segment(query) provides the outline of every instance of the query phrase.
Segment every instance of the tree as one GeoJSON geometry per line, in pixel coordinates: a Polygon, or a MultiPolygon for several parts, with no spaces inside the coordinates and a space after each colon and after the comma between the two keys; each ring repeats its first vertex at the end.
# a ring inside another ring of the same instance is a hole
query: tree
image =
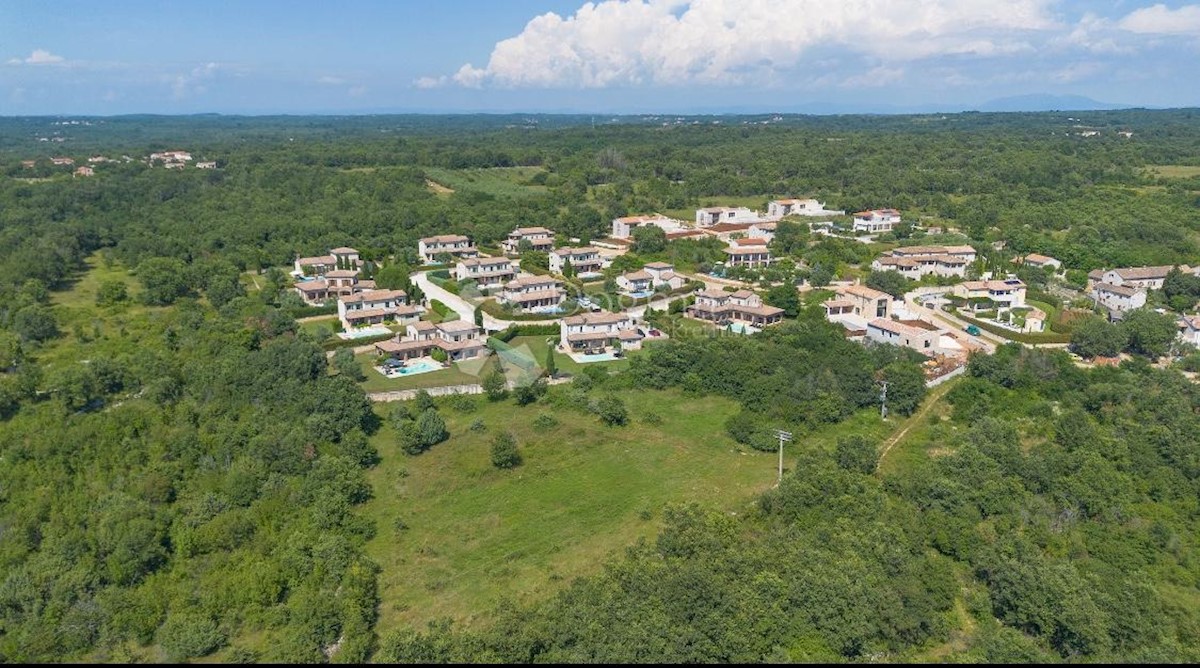
{"type": "Polygon", "coordinates": [[[609,394],[596,401],[594,410],[603,422],[610,426],[622,426],[628,423],[628,412],[623,401],[615,395],[609,394]]]}
{"type": "Polygon", "coordinates": [[[800,255],[807,247],[810,235],[807,224],[786,220],[782,220],[777,223],[775,235],[771,242],[772,250],[778,255],[800,255]]]}
{"type": "Polygon", "coordinates": [[[632,233],[632,251],[641,255],[659,253],[666,249],[667,240],[665,230],[655,225],[644,225],[634,229],[632,233]]]}
{"type": "MultiPolygon", "coordinates": [[[[376,270],[375,280],[377,288],[391,290],[404,290],[410,293],[410,281],[409,276],[411,272],[407,264],[395,263],[376,270]]],[[[409,293],[410,302],[413,296],[409,293]]]]}
{"type": "Polygon", "coordinates": [[[1070,348],[1073,352],[1089,359],[1098,356],[1110,357],[1115,356],[1127,345],[1127,335],[1125,330],[1098,317],[1089,317],[1076,324],[1071,336],[1070,348]]]}
{"type": "Polygon", "coordinates": [[[566,278],[571,278],[575,276],[575,270],[572,264],[569,259],[564,259],[562,266],[562,275],[566,278]]]}
{"type": "Polygon", "coordinates": [[[811,271],[809,275],[809,283],[814,287],[822,287],[829,284],[835,274],[823,265],[816,265],[811,271]]]}
{"type": "Polygon", "coordinates": [[[894,271],[871,271],[867,277],[865,284],[870,288],[884,292],[896,298],[901,298],[907,292],[910,281],[898,272],[894,271]]]}
{"type": "Polygon", "coordinates": [[[767,304],[783,309],[786,317],[793,318],[797,316],[801,307],[801,303],[798,291],[795,286],[789,283],[772,287],[767,293],[764,300],[767,304]]]}
{"type": "Polygon", "coordinates": [[[340,348],[335,353],[333,359],[333,365],[336,371],[340,374],[345,375],[356,381],[363,381],[365,378],[361,365],[350,348],[340,348]]]}
{"type": "Polygon", "coordinates": [[[544,370],[545,376],[552,378],[556,375],[557,371],[554,347],[553,345],[548,345],[545,361],[544,370]]]}
{"type": "Polygon", "coordinates": [[[543,251],[527,250],[520,253],[520,265],[522,269],[527,271],[533,268],[540,269],[544,271],[549,271],[549,254],[543,251]]]}
{"type": "Polygon", "coordinates": [[[170,661],[178,662],[190,658],[204,656],[211,653],[224,644],[226,639],[216,622],[208,615],[196,612],[172,612],[157,632],[157,639],[170,661]]]}
{"type": "Polygon", "coordinates": [[[425,390],[421,388],[416,394],[414,398],[414,411],[419,415],[430,409],[437,410],[432,396],[425,390]]]}
{"type": "Polygon", "coordinates": [[[421,413],[416,423],[422,441],[426,448],[443,441],[450,436],[443,419],[435,409],[428,409],[421,413]]]}
{"type": "Polygon", "coordinates": [[[483,310],[481,305],[477,305],[474,310],[474,323],[477,327],[482,328],[484,323],[483,310]]]}
{"type": "Polygon", "coordinates": [[[447,265],[453,263],[453,257],[450,253],[446,252],[442,252],[435,254],[434,258],[437,263],[443,265],[447,265]]]}
{"type": "Polygon", "coordinates": [[[214,307],[219,308],[236,298],[245,295],[245,290],[237,273],[234,269],[232,272],[215,272],[209,274],[205,286],[205,294],[214,307]]]}
{"type": "Polygon", "coordinates": [[[866,474],[872,473],[875,469],[877,462],[877,450],[875,445],[865,437],[860,435],[852,435],[838,438],[836,448],[836,459],[839,466],[846,470],[866,474]]]}
{"type": "Polygon", "coordinates": [[[1144,308],[1127,312],[1120,326],[1128,338],[1127,346],[1130,352],[1155,359],[1168,353],[1171,345],[1175,340],[1177,335],[1176,318],[1169,314],[1160,314],[1144,308]]]}
{"type": "Polygon", "coordinates": [[[917,364],[907,361],[895,361],[882,369],[882,378],[888,383],[887,392],[887,400],[889,413],[896,413],[900,415],[910,415],[915,412],[924,396],[926,391],[924,374],[917,364]]]}
{"type": "Polygon", "coordinates": [[[508,432],[503,432],[494,437],[491,444],[491,462],[496,468],[505,469],[513,468],[519,465],[522,460],[516,441],[512,434],[508,432]]]}
{"type": "Polygon", "coordinates": [[[20,309],[13,315],[12,330],[24,341],[30,341],[41,342],[58,336],[59,332],[55,318],[49,309],[39,304],[34,304],[20,309]]]}
{"type": "Polygon", "coordinates": [[[128,296],[127,284],[123,281],[114,279],[102,281],[97,291],[96,302],[97,306],[108,306],[122,303],[127,300],[128,296]]]}
{"type": "Polygon", "coordinates": [[[498,401],[504,399],[507,395],[507,383],[500,360],[497,357],[493,370],[489,374],[485,376],[482,382],[483,389],[489,400],[494,401],[498,401]]]}
{"type": "Polygon", "coordinates": [[[186,264],[175,258],[157,257],[145,260],[137,267],[137,275],[144,287],[142,299],[147,305],[168,305],[191,292],[192,287],[186,264]]]}

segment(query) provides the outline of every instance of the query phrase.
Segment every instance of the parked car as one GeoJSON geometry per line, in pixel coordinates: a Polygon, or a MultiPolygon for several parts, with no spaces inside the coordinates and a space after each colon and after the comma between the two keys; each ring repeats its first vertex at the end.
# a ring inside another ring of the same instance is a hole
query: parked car
{"type": "Polygon", "coordinates": [[[969,334],[973,336],[980,336],[981,332],[980,328],[972,324],[965,327],[965,331],[969,334]]]}

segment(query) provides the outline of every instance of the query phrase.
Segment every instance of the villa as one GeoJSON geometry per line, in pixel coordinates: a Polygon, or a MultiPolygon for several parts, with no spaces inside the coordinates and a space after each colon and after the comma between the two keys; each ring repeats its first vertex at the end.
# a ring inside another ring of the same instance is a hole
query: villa
{"type": "Polygon", "coordinates": [[[449,361],[456,361],[474,358],[483,355],[486,350],[485,339],[480,328],[471,323],[462,321],[452,321],[435,324],[425,321],[418,321],[407,325],[405,334],[375,344],[376,353],[395,359],[406,360],[430,356],[435,349],[445,352],[449,361]]]}
{"type": "Polygon", "coordinates": [[[1200,315],[1181,315],[1178,322],[1179,330],[1179,338],[1185,342],[1195,346],[1200,347],[1200,315]]]}
{"type": "MultiPolygon", "coordinates": [[[[1169,272],[1175,267],[1171,265],[1125,268],[1120,268],[1108,270],[1100,274],[1099,282],[1119,286],[1150,289],[1161,289],[1164,281],[1169,272]]],[[[1184,273],[1197,273],[1187,265],[1178,265],[1179,270],[1184,273]]],[[[1094,272],[1088,276],[1093,277],[1094,272]]]]}
{"type": "Polygon", "coordinates": [[[686,314],[691,317],[724,325],[731,322],[739,322],[761,327],[782,322],[784,310],[780,308],[764,305],[761,298],[756,293],[745,289],[734,292],[726,292],[719,290],[709,289],[697,293],[695,303],[687,308],[686,314]]]}
{"type": "Polygon", "coordinates": [[[894,209],[881,209],[857,212],[853,216],[853,230],[857,232],[877,233],[892,231],[895,225],[900,224],[901,220],[900,213],[894,209]]]}
{"type": "Polygon", "coordinates": [[[506,284],[498,297],[499,301],[516,306],[524,310],[545,309],[557,307],[564,301],[566,297],[562,282],[552,277],[546,276],[527,276],[514,279],[506,284]]]}
{"type": "Polygon", "coordinates": [[[660,228],[668,234],[683,230],[685,226],[682,221],[666,217],[659,214],[655,214],[651,216],[629,216],[616,218],[612,222],[612,237],[616,239],[627,239],[632,237],[633,231],[639,227],[648,226],[655,226],[660,228]]]}
{"type": "Polygon", "coordinates": [[[475,281],[479,288],[484,289],[500,286],[516,277],[516,273],[509,259],[502,257],[490,258],[478,258],[462,259],[457,263],[455,271],[455,278],[459,281],[470,279],[475,281]]]}
{"type": "Polygon", "coordinates": [[[763,239],[765,242],[769,243],[774,240],[775,235],[777,228],[777,222],[762,222],[753,224],[746,230],[747,238],[763,239]]]}
{"type": "Polygon", "coordinates": [[[549,271],[562,275],[568,261],[577,274],[600,272],[603,265],[603,261],[599,254],[599,249],[592,247],[565,247],[552,251],[549,255],[549,271]]]}
{"type": "Polygon", "coordinates": [[[745,207],[727,207],[719,206],[697,209],[695,215],[695,224],[700,227],[706,227],[720,223],[754,223],[763,220],[760,213],[745,207]]]}
{"type": "Polygon", "coordinates": [[[401,290],[369,290],[338,299],[338,316],[345,330],[366,325],[378,324],[389,321],[395,321],[405,325],[416,321],[424,310],[420,307],[407,305],[407,293],[401,290]]]}
{"type": "Polygon", "coordinates": [[[943,277],[965,277],[967,267],[971,262],[962,255],[942,254],[921,255],[883,256],[872,262],[871,269],[877,271],[895,271],[912,280],[918,280],[923,276],[931,274],[943,277]]]}
{"type": "Polygon", "coordinates": [[[513,230],[501,244],[506,253],[514,255],[520,253],[521,242],[528,241],[532,250],[546,252],[552,251],[554,244],[554,232],[544,227],[518,227],[513,230]]]}
{"type": "Polygon", "coordinates": [[[768,266],[772,260],[770,252],[765,245],[749,245],[723,249],[727,258],[727,265],[753,268],[768,266]]]}
{"type": "Polygon", "coordinates": [[[72,157],[52,157],[50,159],[52,164],[56,166],[70,166],[74,165],[75,161],[72,157]]]}
{"type": "Polygon", "coordinates": [[[672,290],[682,287],[686,282],[684,278],[674,272],[674,267],[671,263],[659,262],[647,263],[641,270],[626,273],[617,277],[615,281],[622,292],[629,295],[638,295],[651,292],[663,285],[672,290]]]}
{"type": "Polygon", "coordinates": [[[297,291],[305,302],[311,305],[319,305],[330,299],[338,299],[371,290],[375,290],[376,286],[374,280],[359,280],[360,273],[359,269],[349,270],[335,270],[326,271],[323,278],[298,282],[294,286],[297,291]]]}
{"type": "Polygon", "coordinates": [[[437,256],[444,253],[459,259],[467,259],[477,257],[479,252],[471,243],[467,236],[450,234],[451,235],[441,235],[420,239],[418,245],[419,254],[425,264],[434,264],[438,262],[437,256]]]}
{"type": "Polygon", "coordinates": [[[833,315],[848,313],[866,318],[886,318],[891,317],[893,298],[890,294],[861,285],[857,284],[835,288],[836,297],[824,303],[827,317],[833,315]]]}
{"type": "Polygon", "coordinates": [[[941,353],[940,340],[945,331],[930,323],[919,320],[893,320],[885,318],[876,318],[867,323],[866,340],[877,343],[889,344],[911,348],[929,356],[941,353]]]}
{"type": "Polygon", "coordinates": [[[308,257],[297,257],[294,263],[294,273],[298,275],[311,275],[322,277],[329,271],[337,268],[339,264],[352,268],[358,268],[361,264],[359,250],[347,247],[339,247],[331,250],[329,255],[308,257]]]}
{"type": "Polygon", "coordinates": [[[1117,285],[1102,282],[1094,284],[1089,295],[1100,305],[1109,310],[1110,319],[1119,319],[1122,313],[1145,306],[1147,299],[1147,292],[1145,288],[1133,286],[1117,285]]]}
{"type": "Polygon", "coordinates": [[[1026,285],[1016,277],[1002,280],[966,281],[953,286],[952,294],[968,301],[970,310],[1017,308],[1025,305],[1026,285]]]}
{"type": "Polygon", "coordinates": [[[623,313],[586,313],[565,318],[560,321],[560,344],[566,352],[593,354],[602,353],[619,346],[620,349],[637,349],[641,347],[643,336],[636,328],[631,317],[623,313]]]}
{"type": "Polygon", "coordinates": [[[1040,268],[1049,268],[1054,271],[1058,271],[1062,269],[1062,263],[1057,259],[1047,256],[1034,253],[1031,253],[1024,256],[1019,256],[1013,259],[1013,263],[1020,264],[1040,268]]]}
{"type": "Polygon", "coordinates": [[[790,215],[809,216],[844,215],[845,211],[835,210],[826,210],[824,204],[814,199],[800,199],[791,198],[771,201],[768,205],[767,217],[771,219],[779,219],[790,215]]]}
{"type": "Polygon", "coordinates": [[[89,177],[94,175],[94,169],[90,166],[84,165],[76,168],[73,174],[74,177],[89,177]]]}

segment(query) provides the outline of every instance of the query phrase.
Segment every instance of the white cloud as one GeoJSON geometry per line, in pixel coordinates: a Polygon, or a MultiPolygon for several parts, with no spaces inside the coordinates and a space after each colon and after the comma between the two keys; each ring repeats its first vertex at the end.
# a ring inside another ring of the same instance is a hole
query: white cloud
{"type": "Polygon", "coordinates": [[[1170,9],[1161,3],[1152,6],[1136,10],[1125,17],[1118,23],[1119,27],[1131,32],[1151,34],[1200,35],[1200,5],[1187,5],[1175,10],[1170,9]]]}
{"type": "Polygon", "coordinates": [[[881,66],[872,69],[860,75],[852,76],[843,81],[840,85],[845,88],[866,88],[879,87],[902,80],[905,73],[902,68],[892,68],[881,66]]]}
{"type": "Polygon", "coordinates": [[[328,85],[340,85],[345,83],[345,80],[339,77],[331,76],[322,76],[317,79],[317,84],[328,85]]]}
{"type": "Polygon", "coordinates": [[[214,78],[222,66],[213,61],[195,68],[186,74],[175,75],[171,80],[172,95],[174,99],[182,99],[194,95],[202,94],[207,91],[206,82],[214,78]]]}
{"type": "MultiPolygon", "coordinates": [[[[1056,0],[865,0],[833,2],[826,0],[603,0],[585,4],[569,17],[548,13],[533,18],[519,35],[496,43],[485,68],[466,63],[449,80],[466,87],[601,88],[611,86],[650,84],[663,85],[769,83],[783,73],[802,72],[813,51],[832,50],[852,56],[863,56],[886,67],[872,75],[876,78],[894,69],[885,66],[936,56],[995,57],[1035,50],[1028,37],[1043,31],[1062,29],[1049,10],[1056,0]]],[[[443,82],[442,78],[424,77],[419,83],[443,82]]]]}
{"type": "Polygon", "coordinates": [[[437,77],[430,77],[426,76],[414,80],[413,84],[416,88],[423,89],[432,89],[444,86],[447,82],[447,77],[443,76],[437,77]]]}
{"type": "Polygon", "coordinates": [[[11,65],[23,64],[38,65],[55,64],[62,63],[66,60],[62,56],[54,54],[47,50],[41,49],[34,49],[29,57],[25,58],[12,58],[6,62],[11,65]]]}

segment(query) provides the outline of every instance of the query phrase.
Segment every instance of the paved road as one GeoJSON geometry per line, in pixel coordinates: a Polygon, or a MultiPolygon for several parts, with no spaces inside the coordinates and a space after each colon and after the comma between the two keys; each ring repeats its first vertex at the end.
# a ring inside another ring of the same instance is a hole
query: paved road
{"type": "Polygon", "coordinates": [[[913,312],[925,315],[953,329],[955,334],[983,346],[988,353],[994,352],[996,347],[1008,342],[1007,341],[985,330],[981,330],[981,336],[976,337],[966,333],[965,329],[970,323],[961,320],[949,313],[924,306],[910,299],[907,294],[905,302],[908,309],[913,312]]]}

